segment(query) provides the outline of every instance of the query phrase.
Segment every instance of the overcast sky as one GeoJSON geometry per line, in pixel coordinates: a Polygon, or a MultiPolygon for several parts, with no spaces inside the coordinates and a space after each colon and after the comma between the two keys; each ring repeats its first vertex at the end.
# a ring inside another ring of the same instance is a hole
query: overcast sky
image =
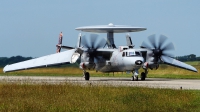
{"type": "MultiPolygon", "coordinates": [[[[167,42],[173,42],[175,46],[175,51],[173,51],[175,56],[181,56],[191,54],[195,54],[200,56],[200,17],[200,0],[194,0],[190,1],[186,0],[1,0],[0,3],[0,53],[0,57],[8,57],[20,55],[27,57],[29,56],[34,57],[38,57],[55,53],[56,51],[56,45],[58,41],[58,36],[61,31],[63,32],[63,45],[74,46],[77,42],[77,38],[80,31],[76,31],[75,28],[83,26],[98,25],[105,25],[112,23],[115,25],[128,25],[146,27],[146,31],[130,33],[133,42],[136,48],[138,48],[144,40],[147,41],[147,37],[152,34],[156,34],[159,38],[160,33],[166,35],[168,38],[167,42]]],[[[115,42],[117,46],[122,45],[126,45],[125,32],[124,34],[115,34],[115,42]]],[[[89,35],[89,33],[84,33],[82,34],[89,35]]]]}

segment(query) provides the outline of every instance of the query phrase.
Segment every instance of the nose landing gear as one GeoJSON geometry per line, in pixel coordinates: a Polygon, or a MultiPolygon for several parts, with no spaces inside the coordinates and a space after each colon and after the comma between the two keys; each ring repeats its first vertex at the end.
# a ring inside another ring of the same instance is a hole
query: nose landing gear
{"type": "MultiPolygon", "coordinates": [[[[138,74],[139,74],[138,70],[135,70],[135,72],[133,72],[132,81],[138,81],[138,74]]],[[[148,72],[146,68],[144,73],[143,71],[141,74],[141,79],[143,82],[146,78],[148,72]]]]}
{"type": "Polygon", "coordinates": [[[132,81],[138,81],[138,74],[139,74],[138,70],[136,70],[133,72],[132,81]]]}

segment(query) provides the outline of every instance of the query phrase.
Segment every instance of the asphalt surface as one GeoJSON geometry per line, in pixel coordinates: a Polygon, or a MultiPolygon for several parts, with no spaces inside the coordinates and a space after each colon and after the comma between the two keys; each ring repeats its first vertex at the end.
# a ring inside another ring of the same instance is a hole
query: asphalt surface
{"type": "Polygon", "coordinates": [[[146,78],[146,80],[144,81],[131,81],[131,78],[127,78],[105,77],[91,77],[89,81],[84,81],[86,80],[82,77],[63,77],[57,76],[59,77],[45,76],[0,76],[0,82],[3,83],[17,83],[21,84],[25,83],[36,84],[63,84],[67,83],[85,85],[89,85],[93,86],[97,85],[120,86],[128,86],[141,87],[158,88],[162,88],[181,89],[189,89],[200,90],[200,80],[190,79],[174,79],[156,78],[146,78]]]}

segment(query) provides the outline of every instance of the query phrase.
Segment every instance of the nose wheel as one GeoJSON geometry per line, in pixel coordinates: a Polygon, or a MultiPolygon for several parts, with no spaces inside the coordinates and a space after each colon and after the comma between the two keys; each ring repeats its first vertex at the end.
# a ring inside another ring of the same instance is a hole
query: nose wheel
{"type": "MultiPolygon", "coordinates": [[[[135,72],[133,72],[132,81],[138,81],[138,74],[139,74],[138,70],[135,70],[135,72]]],[[[146,68],[145,72],[142,72],[141,75],[141,79],[143,82],[146,78],[148,72],[146,68]]]]}
{"type": "Polygon", "coordinates": [[[138,81],[138,76],[132,76],[132,81],[138,81]]]}
{"type": "Polygon", "coordinates": [[[137,68],[136,70],[134,70],[132,78],[132,81],[138,81],[138,75],[139,73],[137,68]]]}

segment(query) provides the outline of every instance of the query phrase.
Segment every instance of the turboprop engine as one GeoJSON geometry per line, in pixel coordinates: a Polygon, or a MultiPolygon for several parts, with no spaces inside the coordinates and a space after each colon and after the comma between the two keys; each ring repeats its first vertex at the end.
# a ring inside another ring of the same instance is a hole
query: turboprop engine
{"type": "Polygon", "coordinates": [[[146,56],[146,61],[143,66],[143,68],[158,69],[160,63],[162,62],[161,57],[164,56],[173,57],[173,55],[169,53],[168,52],[168,51],[173,50],[174,50],[174,46],[173,43],[169,43],[165,45],[164,44],[167,39],[167,37],[163,35],[160,35],[158,43],[156,45],[156,41],[155,34],[148,36],[148,39],[151,45],[150,46],[144,42],[142,44],[141,48],[143,48],[147,49],[146,56]]]}
{"type": "Polygon", "coordinates": [[[100,60],[100,56],[99,56],[97,51],[98,49],[103,47],[106,43],[105,39],[103,38],[98,38],[98,35],[96,34],[91,34],[89,38],[86,39],[86,38],[84,35],[81,39],[81,44],[83,51],[83,53],[81,55],[81,59],[80,68],[85,70],[86,69],[94,69],[96,65],[95,63],[99,61],[100,60]]]}

